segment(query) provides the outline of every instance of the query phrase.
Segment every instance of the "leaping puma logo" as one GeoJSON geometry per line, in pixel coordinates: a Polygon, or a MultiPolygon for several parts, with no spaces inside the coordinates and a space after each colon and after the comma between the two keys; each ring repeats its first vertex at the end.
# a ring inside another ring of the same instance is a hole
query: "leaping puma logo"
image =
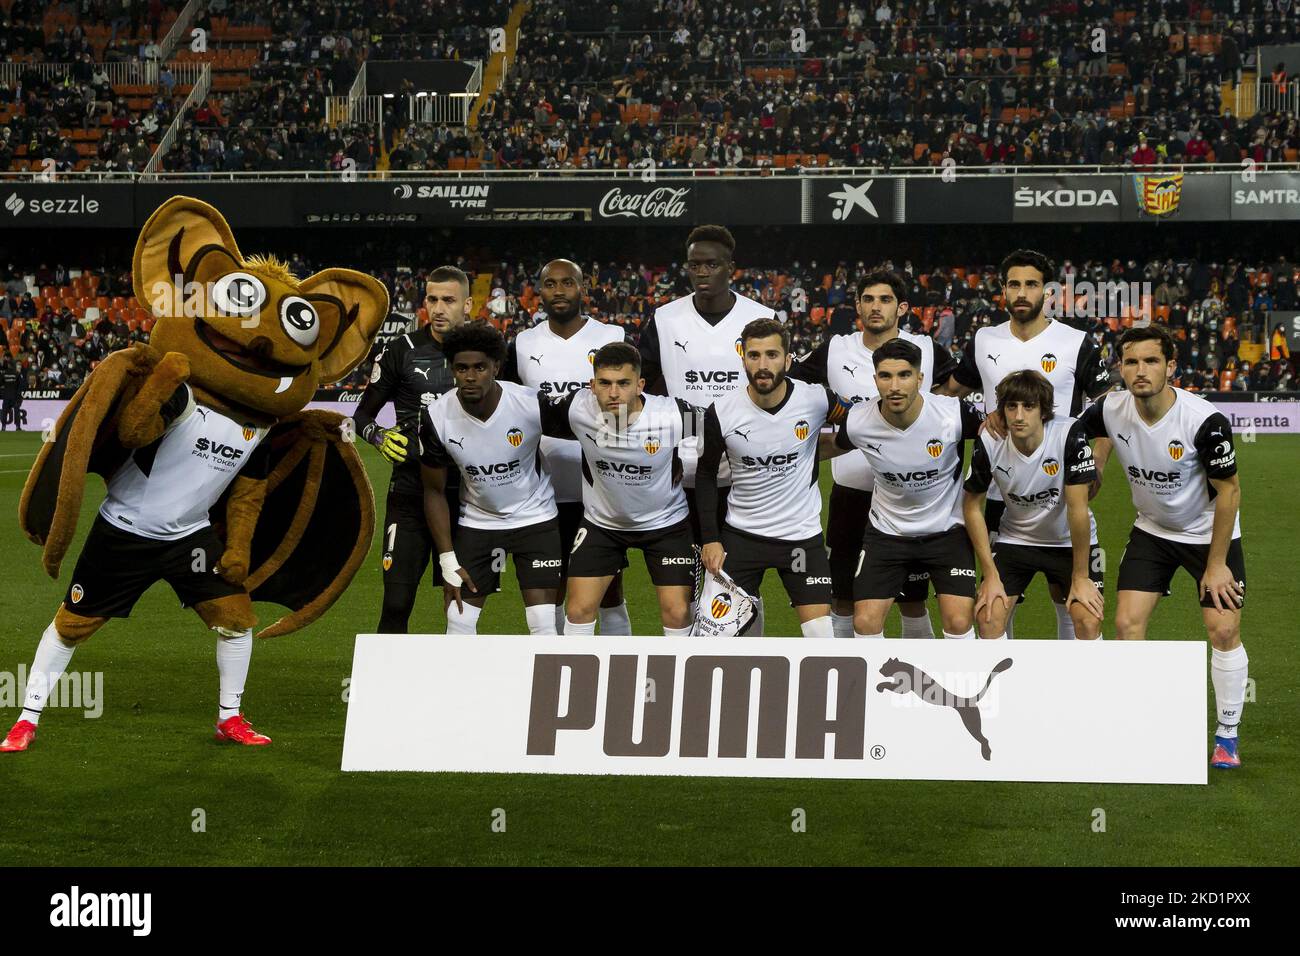
{"type": "Polygon", "coordinates": [[[842,369],[848,373],[852,378],[855,375],[856,367],[851,367],[847,365],[842,365],[842,369]]]}
{"type": "Polygon", "coordinates": [[[535,362],[540,365],[542,364],[541,361],[542,356],[538,355],[530,355],[528,360],[535,362]]]}
{"type": "Polygon", "coordinates": [[[1005,473],[1009,480],[1012,476],[1010,470],[1004,467],[1000,466],[995,466],[995,471],[1005,473]]]}
{"type": "Polygon", "coordinates": [[[413,367],[412,371],[416,373],[421,374],[428,382],[429,371],[425,369],[417,367],[413,367]]]}
{"type": "Polygon", "coordinates": [[[464,449],[462,441],[448,438],[448,444],[455,444],[462,448],[462,452],[464,449]]]}
{"type": "Polygon", "coordinates": [[[877,454],[881,454],[881,446],[878,444],[869,442],[865,442],[866,447],[870,448],[877,454]]]}
{"type": "Polygon", "coordinates": [[[977,704],[991,686],[994,676],[1012,667],[1012,658],[1003,659],[992,670],[984,686],[978,694],[970,698],[959,697],[949,692],[918,667],[891,657],[880,669],[881,675],[891,679],[878,684],[877,692],[888,690],[899,694],[914,693],[925,702],[955,708],[966,729],[981,746],[981,754],[986,761],[991,759],[991,748],[981,729],[981,717],[977,704]]]}
{"type": "Polygon", "coordinates": [[[739,428],[735,428],[730,434],[734,434],[738,435],[747,441],[749,440],[747,432],[743,431],[739,428]]]}
{"type": "Polygon", "coordinates": [[[986,357],[993,361],[994,364],[996,365],[1000,356],[1000,354],[997,356],[993,355],[990,353],[986,353],[986,357]]]}
{"type": "Polygon", "coordinates": [[[682,349],[685,354],[687,351],[686,345],[687,346],[688,342],[685,343],[674,340],[674,345],[682,349]]]}
{"type": "Polygon", "coordinates": [[[1131,447],[1131,443],[1129,437],[1121,434],[1117,432],[1117,437],[1125,442],[1127,447],[1131,447]]]}

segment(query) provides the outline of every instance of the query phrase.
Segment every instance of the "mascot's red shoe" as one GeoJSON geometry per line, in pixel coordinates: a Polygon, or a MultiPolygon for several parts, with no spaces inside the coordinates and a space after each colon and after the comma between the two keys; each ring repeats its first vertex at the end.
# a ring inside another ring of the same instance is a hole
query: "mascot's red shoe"
{"type": "Polygon", "coordinates": [[[271,744],[271,738],[255,731],[242,713],[222,721],[216,725],[215,739],[219,741],[230,741],[250,746],[261,746],[271,744]]]}
{"type": "Polygon", "coordinates": [[[19,720],[0,744],[0,752],[22,752],[28,748],[36,733],[37,728],[35,724],[25,720],[19,720]]]}

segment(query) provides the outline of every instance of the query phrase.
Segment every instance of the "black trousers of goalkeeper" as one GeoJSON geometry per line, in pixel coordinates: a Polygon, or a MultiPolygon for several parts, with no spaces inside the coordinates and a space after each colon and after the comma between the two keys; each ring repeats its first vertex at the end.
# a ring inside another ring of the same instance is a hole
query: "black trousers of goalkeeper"
{"type": "MultiPolygon", "coordinates": [[[[382,559],[384,594],[378,633],[408,633],[410,616],[415,604],[420,584],[427,568],[432,564],[432,584],[441,597],[441,574],[435,552],[436,548],[423,511],[423,495],[390,492],[387,498],[383,528],[382,559]]],[[[459,510],[459,489],[453,487],[446,490],[453,539],[458,526],[459,510]]]]}

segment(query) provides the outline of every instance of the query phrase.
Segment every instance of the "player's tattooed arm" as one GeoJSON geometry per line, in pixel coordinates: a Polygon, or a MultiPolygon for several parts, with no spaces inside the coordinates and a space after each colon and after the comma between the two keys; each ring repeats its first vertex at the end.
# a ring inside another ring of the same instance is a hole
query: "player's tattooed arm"
{"type": "Polygon", "coordinates": [[[577,439],[573,431],[569,415],[572,404],[578,392],[569,392],[557,398],[539,390],[537,396],[541,429],[542,433],[550,438],[569,439],[577,439]]]}

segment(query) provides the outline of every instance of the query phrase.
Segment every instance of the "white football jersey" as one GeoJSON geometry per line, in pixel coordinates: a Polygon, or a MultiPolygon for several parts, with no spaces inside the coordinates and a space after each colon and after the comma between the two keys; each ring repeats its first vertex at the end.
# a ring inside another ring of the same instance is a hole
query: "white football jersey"
{"type": "MultiPolygon", "coordinates": [[[[590,384],[593,372],[592,361],[597,350],[607,343],[625,341],[624,331],[620,326],[607,324],[588,317],[583,326],[567,340],[555,334],[546,320],[519,333],[513,341],[518,381],[536,391],[541,391],[550,396],[560,396],[590,384]]],[[[577,442],[543,436],[541,446],[543,461],[550,473],[557,503],[583,501],[580,475],[581,455],[577,442]]]]}
{"type": "Polygon", "coordinates": [[[695,434],[697,409],[665,396],[644,395],[644,406],[620,433],[617,423],[603,413],[591,388],[583,388],[560,399],[549,400],[541,394],[543,430],[547,434],[572,434],[580,448],[583,504],[585,517],[597,526],[620,531],[649,531],[663,529],[688,519],[688,506],[683,488],[673,482],[674,460],[685,431],[695,434]]]}
{"type": "Polygon", "coordinates": [[[900,429],[883,419],[878,398],[851,407],[836,439],[841,447],[855,449],[848,454],[865,454],[876,476],[869,518],[873,527],[885,534],[910,538],[941,533],[962,522],[960,499],[964,440],[976,436],[983,418],[968,404],[949,396],[922,394],[916,399],[925,403],[919,416],[907,429],[900,429]]]}
{"type": "MultiPolygon", "coordinates": [[[[1138,413],[1133,395],[1126,391],[1111,393],[1089,407],[1081,418],[1090,438],[1109,437],[1113,442],[1113,454],[1125,469],[1137,515],[1135,526],[1153,535],[1182,543],[1209,544],[1212,537],[1215,491],[1209,479],[1226,479],[1237,473],[1231,423],[1206,400],[1176,387],[1174,404],[1159,422],[1147,426],[1138,413]]],[[[1234,519],[1232,538],[1241,536],[1239,511],[1234,519]]]]}
{"type": "Polygon", "coordinates": [[[727,505],[726,524],[748,534],[785,541],[801,541],[821,534],[821,508],[817,448],[819,434],[836,399],[825,387],[787,379],[787,394],[781,404],[772,409],[759,408],[750,397],[747,387],[715,401],[706,413],[704,423],[704,448],[700,468],[711,472],[724,455],[730,466],[732,482],[727,505]]]}
{"type": "Polygon", "coordinates": [[[431,467],[457,466],[462,478],[460,490],[461,525],[488,530],[512,530],[546,521],[558,515],[550,478],[540,459],[541,422],[536,391],[515,383],[497,382],[503,391],[496,409],[486,421],[467,414],[455,388],[434,400],[422,412],[419,440],[421,462],[431,467]]]}
{"type": "MultiPolygon", "coordinates": [[[[1053,547],[1071,547],[1071,542],[1064,491],[1066,485],[1089,484],[1097,475],[1085,427],[1075,419],[1055,417],[1044,424],[1043,440],[1031,456],[1023,456],[1009,437],[998,441],[986,432],[974,439],[970,466],[964,486],[969,492],[986,493],[992,483],[997,485],[1005,502],[1005,511],[1001,519],[998,543],[1053,547]]],[[[1090,544],[1097,544],[1095,519],[1089,509],[1090,544]]]]}
{"type": "MultiPolygon", "coordinates": [[[[851,405],[880,397],[874,374],[873,351],[866,346],[861,331],[832,336],[826,344],[826,381],[834,393],[851,405]]],[[[836,484],[870,492],[874,484],[870,465],[863,455],[843,455],[831,460],[832,475],[836,484]]],[[[928,335],[919,335],[900,329],[897,337],[918,346],[922,354],[922,390],[927,393],[935,383],[935,342],[928,335]]]]}
{"type": "MultiPolygon", "coordinates": [[[[741,352],[741,332],[748,323],[758,318],[774,318],[773,309],[736,292],[736,300],[729,314],[713,326],[696,311],[692,294],[669,302],[656,309],[653,321],[658,338],[659,359],[668,396],[702,407],[747,385],[741,352]]],[[[681,448],[685,487],[693,488],[700,445],[697,436],[684,442],[681,448]]],[[[719,476],[719,486],[726,486],[731,480],[725,465],[719,476]]]]}
{"type": "Polygon", "coordinates": [[[1101,362],[1099,350],[1087,334],[1061,321],[1051,320],[1043,330],[1026,342],[1012,334],[1012,321],[978,328],[968,344],[955,374],[961,384],[981,391],[985,414],[996,409],[996,387],[1008,373],[1032,368],[1043,374],[1053,386],[1055,396],[1054,411],[1056,415],[1077,417],[1083,411],[1084,400],[1106,392],[1111,384],[1109,372],[1101,362]]]}
{"type": "Polygon", "coordinates": [[[107,482],[108,493],[98,512],[107,522],[122,530],[154,540],[176,540],[210,525],[209,511],[240,472],[252,478],[266,478],[269,448],[257,453],[270,429],[234,419],[212,408],[196,403],[190,386],[182,385],[162,410],[165,421],[171,419],[163,435],[150,445],[136,449],[107,482]]]}

